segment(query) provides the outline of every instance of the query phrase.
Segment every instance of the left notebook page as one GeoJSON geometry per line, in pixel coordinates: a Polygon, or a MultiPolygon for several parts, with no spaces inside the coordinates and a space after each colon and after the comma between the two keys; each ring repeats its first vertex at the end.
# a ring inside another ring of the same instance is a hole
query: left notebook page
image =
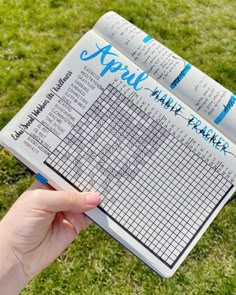
{"type": "MultiPolygon", "coordinates": [[[[42,175],[45,181],[57,190],[83,190],[90,191],[97,190],[96,184],[107,186],[110,177],[106,177],[109,169],[104,162],[104,157],[109,155],[116,145],[106,132],[94,131],[102,127],[113,132],[105,121],[105,116],[101,117],[99,113],[103,113],[101,109],[104,98],[114,97],[112,84],[120,84],[120,73],[108,73],[108,68],[105,64],[108,59],[119,55],[109,44],[91,30],[81,38],[30,100],[6,126],[0,131],[0,144],[15,155],[18,159],[33,171],[42,175]],[[95,54],[90,60],[85,58],[88,54],[87,49],[90,53],[99,51],[98,47],[103,48],[109,56],[105,59],[95,54]],[[100,167],[96,174],[96,169],[89,169],[93,161],[100,167]],[[99,156],[99,160],[95,161],[94,156],[99,156]],[[86,181],[86,187],[80,186],[86,181]],[[98,146],[106,151],[101,151],[98,146]],[[82,177],[87,177],[83,181],[82,177]]],[[[89,217],[139,258],[162,276],[171,276],[169,268],[156,256],[152,253],[104,212],[100,207],[86,213],[89,217]]],[[[130,64],[126,58],[118,57],[129,70],[131,65],[133,72],[133,83],[129,80],[131,90],[132,89],[141,87],[142,77],[146,77],[145,73],[130,64]]],[[[121,96],[120,92],[116,90],[117,96],[121,96]]],[[[122,155],[119,155],[119,162],[122,155]]],[[[128,97],[131,93],[126,93],[128,97]]]]}

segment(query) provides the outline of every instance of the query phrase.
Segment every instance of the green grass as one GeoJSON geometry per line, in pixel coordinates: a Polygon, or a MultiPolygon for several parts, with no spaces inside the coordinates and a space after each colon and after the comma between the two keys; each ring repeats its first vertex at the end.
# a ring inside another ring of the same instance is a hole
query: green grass
{"type": "MultiPolygon", "coordinates": [[[[231,90],[235,92],[236,78],[236,24],[235,20],[236,2],[232,0],[148,1],[67,0],[40,0],[0,0],[0,129],[6,124],[28,100],[75,43],[96,21],[105,11],[114,10],[132,22],[231,90]]],[[[70,247],[57,260],[30,283],[22,293],[23,295],[34,294],[158,294],[162,295],[185,294],[236,294],[236,202],[224,208],[201,240],[171,280],[159,277],[94,225],[82,233],[70,247]]],[[[13,158],[1,151],[0,156],[0,217],[4,214],[17,197],[32,182],[32,175],[13,158]]]]}

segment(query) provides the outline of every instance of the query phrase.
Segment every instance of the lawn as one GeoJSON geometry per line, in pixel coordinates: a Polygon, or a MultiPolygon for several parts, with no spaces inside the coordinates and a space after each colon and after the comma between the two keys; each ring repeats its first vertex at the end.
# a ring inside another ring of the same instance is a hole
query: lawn
{"type": "MultiPolygon", "coordinates": [[[[229,89],[236,92],[236,23],[235,19],[236,1],[230,0],[153,1],[149,0],[124,1],[92,0],[47,0],[0,0],[0,129],[6,124],[28,100],[70,49],[84,33],[90,29],[101,15],[110,10],[114,10],[183,57],[229,89]]],[[[204,236],[172,278],[163,280],[97,227],[93,225],[83,232],[60,257],[29,284],[22,293],[23,295],[34,294],[152,294],[166,295],[201,294],[236,294],[236,202],[232,202],[223,209],[204,236]]],[[[32,175],[9,154],[0,150],[0,217],[2,217],[17,197],[32,181],[32,175]]]]}

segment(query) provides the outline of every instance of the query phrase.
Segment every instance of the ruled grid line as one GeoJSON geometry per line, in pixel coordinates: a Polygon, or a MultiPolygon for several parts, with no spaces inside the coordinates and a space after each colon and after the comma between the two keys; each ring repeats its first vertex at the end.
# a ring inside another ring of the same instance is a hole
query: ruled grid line
{"type": "Polygon", "coordinates": [[[109,85],[85,114],[46,160],[45,164],[74,186],[81,191],[97,190],[103,198],[99,208],[167,265],[172,268],[196,235],[232,187],[230,183],[170,133],[111,85],[109,85]]]}

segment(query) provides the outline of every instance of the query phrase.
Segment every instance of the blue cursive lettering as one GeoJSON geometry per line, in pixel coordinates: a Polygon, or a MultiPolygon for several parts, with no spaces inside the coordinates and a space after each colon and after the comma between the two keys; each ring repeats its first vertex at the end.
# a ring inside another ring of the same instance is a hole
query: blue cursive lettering
{"type": "MultiPolygon", "coordinates": [[[[137,91],[143,88],[140,84],[140,83],[148,78],[148,74],[146,72],[136,73],[131,73],[127,65],[123,65],[120,61],[115,59],[114,57],[120,58],[119,57],[119,55],[113,52],[111,52],[112,46],[113,45],[107,45],[102,48],[100,48],[97,43],[96,45],[97,51],[88,56],[88,50],[83,50],[80,55],[80,59],[84,61],[90,60],[99,56],[100,56],[100,62],[103,67],[102,71],[101,71],[99,76],[104,77],[108,72],[113,73],[117,72],[122,71],[121,75],[121,79],[126,82],[129,86],[133,87],[133,89],[137,91]],[[114,58],[108,60],[109,57],[113,57],[114,58]]],[[[136,70],[139,71],[139,69],[136,70]]]]}
{"type": "Polygon", "coordinates": [[[192,130],[194,130],[197,134],[202,135],[202,138],[206,140],[208,143],[213,145],[213,147],[221,152],[226,156],[228,151],[229,145],[229,143],[221,137],[209,127],[207,125],[203,125],[203,122],[197,118],[197,117],[192,114],[191,113],[191,118],[189,118],[187,125],[187,126],[191,126],[192,130]]]}

